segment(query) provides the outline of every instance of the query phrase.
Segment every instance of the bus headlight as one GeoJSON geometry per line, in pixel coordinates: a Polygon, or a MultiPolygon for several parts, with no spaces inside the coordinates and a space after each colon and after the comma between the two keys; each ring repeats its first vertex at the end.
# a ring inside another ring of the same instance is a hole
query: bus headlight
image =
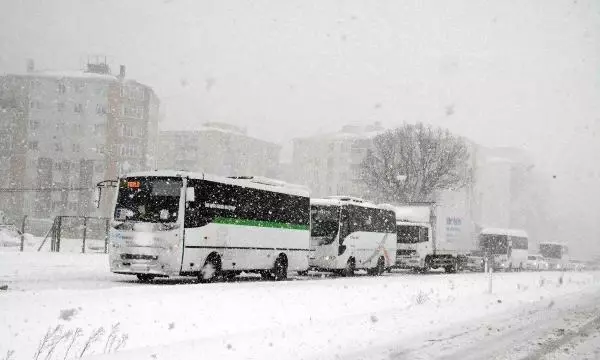
{"type": "Polygon", "coordinates": [[[324,259],[326,261],[332,261],[336,259],[336,256],[325,256],[324,259]]]}

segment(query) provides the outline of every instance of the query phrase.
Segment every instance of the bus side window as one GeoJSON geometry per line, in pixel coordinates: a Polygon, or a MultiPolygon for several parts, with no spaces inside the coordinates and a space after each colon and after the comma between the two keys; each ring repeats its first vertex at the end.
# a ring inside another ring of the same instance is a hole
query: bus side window
{"type": "Polygon", "coordinates": [[[340,244],[342,243],[344,238],[349,235],[352,231],[352,227],[350,226],[351,218],[350,214],[347,207],[341,207],[340,212],[340,244]]]}
{"type": "Polygon", "coordinates": [[[419,232],[419,242],[427,242],[428,240],[428,228],[424,227],[420,227],[419,232]]]}
{"type": "Polygon", "coordinates": [[[201,191],[200,182],[195,180],[190,179],[188,182],[188,187],[194,187],[195,197],[194,201],[186,203],[185,220],[184,218],[185,226],[190,228],[197,227],[201,226],[201,218],[202,208],[201,191]]]}

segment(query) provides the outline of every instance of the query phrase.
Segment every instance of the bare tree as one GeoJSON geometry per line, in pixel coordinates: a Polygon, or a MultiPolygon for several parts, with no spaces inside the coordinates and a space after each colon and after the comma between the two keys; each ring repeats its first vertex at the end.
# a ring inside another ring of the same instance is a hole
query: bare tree
{"type": "Polygon", "coordinates": [[[435,128],[419,123],[415,125],[407,124],[393,130],[389,130],[375,137],[373,143],[373,147],[368,152],[361,166],[360,177],[369,190],[369,195],[380,201],[401,203],[433,200],[434,193],[439,190],[458,189],[466,185],[470,178],[470,169],[468,165],[469,154],[466,142],[461,138],[451,134],[447,129],[435,128]]]}

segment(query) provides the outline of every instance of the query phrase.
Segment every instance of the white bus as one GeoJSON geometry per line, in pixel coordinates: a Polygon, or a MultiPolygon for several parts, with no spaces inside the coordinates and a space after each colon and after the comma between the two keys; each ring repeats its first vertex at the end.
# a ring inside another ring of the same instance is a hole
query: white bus
{"type": "Polygon", "coordinates": [[[309,264],[312,269],[338,272],[346,276],[352,276],[357,269],[366,269],[371,275],[379,275],[395,263],[396,242],[395,215],[393,211],[384,209],[360,199],[348,197],[331,197],[322,199],[311,199],[311,252],[309,264]]]}
{"type": "Polygon", "coordinates": [[[567,244],[552,242],[544,242],[539,244],[540,253],[545,259],[548,262],[550,270],[565,270],[569,269],[570,263],[568,248],[567,244]]]}
{"type": "Polygon", "coordinates": [[[527,261],[529,252],[528,247],[528,235],[524,230],[514,229],[484,228],[480,233],[479,238],[479,249],[483,251],[493,259],[493,265],[495,269],[504,271],[523,270],[527,261]]]}
{"type": "Polygon", "coordinates": [[[110,270],[115,273],[136,275],[142,282],[158,277],[185,275],[198,276],[200,281],[213,281],[221,276],[232,277],[244,271],[258,272],[265,278],[286,279],[288,270],[305,271],[308,267],[308,254],[310,250],[310,206],[308,190],[297,186],[269,179],[253,177],[226,178],[202,174],[170,171],[136,172],[118,180],[118,191],[109,238],[110,270]]]}

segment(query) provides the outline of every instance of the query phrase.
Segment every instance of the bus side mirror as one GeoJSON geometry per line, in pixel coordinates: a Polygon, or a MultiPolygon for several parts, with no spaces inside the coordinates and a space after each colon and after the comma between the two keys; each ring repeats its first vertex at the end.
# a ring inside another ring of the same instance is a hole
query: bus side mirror
{"type": "Polygon", "coordinates": [[[94,204],[96,208],[98,208],[100,207],[102,191],[101,187],[97,186],[99,187],[96,187],[94,197],[94,204]]]}
{"type": "Polygon", "coordinates": [[[191,187],[187,187],[186,190],[186,202],[194,202],[195,200],[195,188],[191,187]]]}

